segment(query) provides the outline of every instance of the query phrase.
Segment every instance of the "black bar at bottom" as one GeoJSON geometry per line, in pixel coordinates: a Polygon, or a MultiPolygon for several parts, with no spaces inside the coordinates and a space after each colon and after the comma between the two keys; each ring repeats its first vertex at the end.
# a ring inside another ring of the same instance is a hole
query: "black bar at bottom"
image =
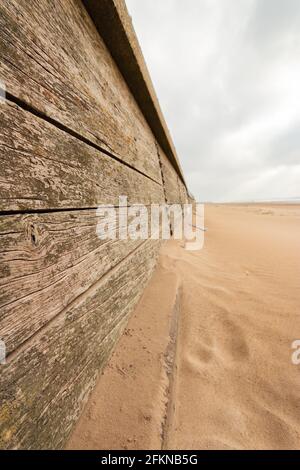
{"type": "Polygon", "coordinates": [[[48,465],[54,464],[60,462],[89,465],[106,467],[112,465],[120,465],[127,468],[136,468],[142,465],[192,465],[194,466],[208,464],[217,465],[227,464],[240,466],[242,464],[254,464],[258,463],[268,465],[272,465],[272,468],[283,465],[286,467],[289,462],[294,464],[300,462],[300,455],[299,451],[2,451],[0,454],[0,465],[17,461],[24,463],[30,462],[39,464],[45,460],[48,465]]]}

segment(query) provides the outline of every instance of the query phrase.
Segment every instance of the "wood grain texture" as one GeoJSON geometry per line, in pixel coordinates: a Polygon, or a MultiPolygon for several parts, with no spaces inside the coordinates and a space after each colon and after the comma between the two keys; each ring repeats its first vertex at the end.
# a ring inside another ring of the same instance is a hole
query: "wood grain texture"
{"type": "Polygon", "coordinates": [[[186,188],[163,151],[159,159],[158,145],[143,114],[92,21],[80,0],[11,0],[0,4],[0,78],[7,86],[8,98],[0,107],[0,335],[6,344],[9,362],[0,370],[0,448],[61,448],[101,370],[105,364],[132,310],[138,301],[155,266],[160,240],[100,240],[96,233],[97,217],[95,208],[101,204],[118,206],[120,195],[128,196],[128,204],[183,203],[186,188]]]}
{"type": "Polygon", "coordinates": [[[119,204],[119,195],[128,195],[128,203],[137,203],[148,204],[152,202],[160,202],[164,199],[162,186],[74,137],[13,104],[7,101],[0,106],[0,162],[1,168],[0,207],[1,211],[36,209],[69,208],[95,207],[99,204],[119,204]]]}
{"type": "Polygon", "coordinates": [[[139,44],[134,29],[131,17],[127,10],[125,0],[82,0],[93,21],[127,83],[135,99],[143,113],[157,141],[184,182],[184,177],[180,165],[178,157],[162,112],[139,44]]]}
{"type": "Polygon", "coordinates": [[[179,179],[177,173],[168,159],[161,148],[159,148],[159,152],[161,167],[163,178],[164,183],[165,195],[168,204],[182,204],[182,195],[179,188],[179,179]]]}
{"type": "Polygon", "coordinates": [[[180,198],[181,204],[187,204],[189,202],[188,199],[188,195],[187,190],[185,186],[182,182],[178,176],[178,183],[180,198]]]}
{"type": "Polygon", "coordinates": [[[25,349],[21,351],[8,362],[0,376],[0,448],[58,448],[62,447],[101,368],[107,359],[127,320],[128,316],[136,304],[155,266],[159,242],[145,241],[143,245],[125,259],[106,276],[87,291],[86,295],[78,299],[34,338],[25,349]]]}
{"type": "Polygon", "coordinates": [[[155,139],[141,111],[129,90],[127,85],[87,12],[79,0],[30,0],[11,0],[0,4],[0,79],[6,83],[7,91],[31,106],[117,156],[129,164],[161,183],[159,167],[155,150],[155,139]]]}
{"type": "MultiPolygon", "coordinates": [[[[6,342],[7,354],[19,347],[81,295],[92,285],[136,248],[143,241],[139,240],[102,240],[97,236],[96,229],[105,225],[104,219],[96,216],[96,210],[66,212],[43,214],[31,214],[0,217],[0,336],[6,342]]],[[[119,229],[118,222],[115,227],[119,229]]]]}

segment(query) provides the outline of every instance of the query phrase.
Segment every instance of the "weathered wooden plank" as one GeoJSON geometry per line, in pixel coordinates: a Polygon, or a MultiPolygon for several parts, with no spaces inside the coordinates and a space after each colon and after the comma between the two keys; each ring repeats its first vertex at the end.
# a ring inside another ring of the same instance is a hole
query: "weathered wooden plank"
{"type": "Polygon", "coordinates": [[[178,176],[175,170],[170,162],[160,147],[159,150],[159,154],[161,166],[161,172],[162,170],[165,191],[166,199],[169,204],[180,204],[182,203],[181,199],[181,195],[178,182],[179,180],[178,176]]]}
{"type": "MultiPolygon", "coordinates": [[[[95,210],[79,211],[39,214],[31,214],[0,217],[0,337],[5,341],[8,354],[31,337],[99,279],[141,244],[142,240],[120,240],[118,234],[116,239],[101,240],[95,230],[106,225],[104,219],[97,216],[95,210]]],[[[116,211],[117,221],[115,227],[119,231],[118,211],[116,211]]]]}
{"type": "Polygon", "coordinates": [[[13,104],[8,101],[0,105],[0,163],[1,167],[0,204],[0,211],[14,210],[95,207],[99,204],[119,204],[119,195],[128,195],[128,203],[139,203],[148,204],[152,202],[161,202],[164,196],[162,186],[74,137],[13,104]]]}
{"type": "Polygon", "coordinates": [[[133,253],[90,289],[83,298],[79,297],[60,315],[36,336],[32,340],[24,351],[11,358],[6,366],[1,366],[0,387],[0,448],[58,448],[62,446],[83,405],[86,395],[93,385],[97,372],[101,369],[124,325],[129,314],[138,300],[155,265],[159,242],[147,241],[133,253]]]}
{"type": "Polygon", "coordinates": [[[187,204],[188,202],[188,198],[187,191],[185,186],[182,182],[178,176],[177,176],[179,191],[181,204],[187,204]]]}
{"type": "Polygon", "coordinates": [[[6,83],[7,91],[29,105],[112,153],[157,181],[161,182],[154,137],[141,111],[135,101],[115,63],[81,2],[77,0],[31,0],[11,0],[7,2],[0,2],[0,79],[6,83]]]}
{"type": "Polygon", "coordinates": [[[127,83],[133,95],[151,128],[156,139],[173,165],[177,170],[183,181],[183,175],[177,155],[168,129],[164,119],[143,55],[134,30],[131,18],[127,10],[125,0],[82,0],[93,21],[127,83]]]}

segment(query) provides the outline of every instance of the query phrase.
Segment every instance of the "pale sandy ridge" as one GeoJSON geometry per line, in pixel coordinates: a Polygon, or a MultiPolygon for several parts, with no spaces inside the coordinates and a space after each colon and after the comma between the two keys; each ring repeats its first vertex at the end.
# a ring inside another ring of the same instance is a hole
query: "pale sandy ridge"
{"type": "Polygon", "coordinates": [[[114,449],[118,448],[149,449],[162,447],[162,433],[168,411],[168,428],[165,437],[165,447],[177,449],[295,449],[300,447],[300,367],[291,363],[291,343],[300,337],[300,206],[292,205],[210,205],[205,208],[207,229],[204,250],[197,252],[187,252],[179,242],[168,242],[162,249],[158,268],[112,358],[97,386],[69,443],[68,448],[114,449]],[[170,390],[170,378],[166,373],[166,352],[170,343],[170,324],[180,285],[180,311],[173,385],[170,390]]]}

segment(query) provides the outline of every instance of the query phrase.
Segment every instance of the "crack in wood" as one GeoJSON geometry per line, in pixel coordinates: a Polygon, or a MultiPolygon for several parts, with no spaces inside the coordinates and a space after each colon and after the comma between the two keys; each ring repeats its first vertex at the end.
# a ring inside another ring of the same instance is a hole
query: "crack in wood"
{"type": "Polygon", "coordinates": [[[8,354],[6,359],[8,364],[9,363],[24,350],[33,339],[42,336],[47,329],[61,316],[73,306],[77,306],[84,302],[84,301],[89,295],[97,290],[100,286],[107,279],[114,274],[123,263],[135,254],[147,241],[143,241],[140,245],[127,255],[119,262],[99,279],[94,283],[90,286],[83,292],[75,298],[58,313],[54,316],[38,330],[36,331],[15,349],[8,354]]]}
{"type": "Polygon", "coordinates": [[[15,104],[24,110],[32,114],[36,117],[45,121],[51,124],[62,131],[68,134],[89,146],[103,153],[118,162],[147,178],[161,187],[161,184],[150,176],[138,169],[128,163],[106,149],[96,144],[85,137],[81,135],[77,132],[71,129],[60,122],[46,115],[45,113],[26,103],[9,92],[6,91],[6,100],[7,100],[15,104]]]}

